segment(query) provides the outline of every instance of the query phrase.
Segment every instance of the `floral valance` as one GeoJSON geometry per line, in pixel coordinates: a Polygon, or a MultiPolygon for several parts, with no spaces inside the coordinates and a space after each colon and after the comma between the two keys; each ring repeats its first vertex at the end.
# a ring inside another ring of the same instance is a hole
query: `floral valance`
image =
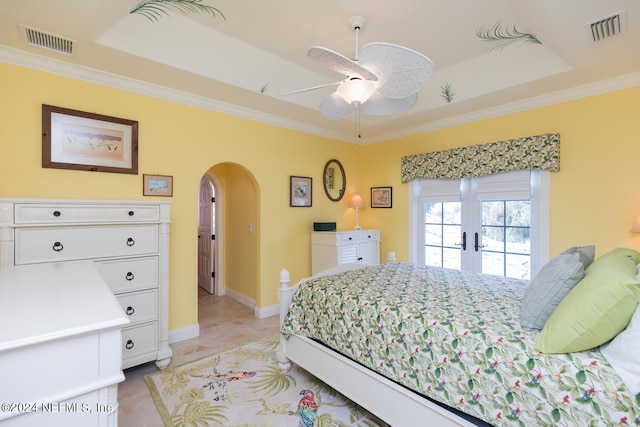
{"type": "Polygon", "coordinates": [[[560,154],[559,133],[546,134],[453,149],[407,156],[402,157],[401,172],[401,177],[403,184],[415,179],[457,179],[483,176],[507,171],[529,169],[539,169],[549,171],[559,171],[560,165],[559,158],[560,154]]]}

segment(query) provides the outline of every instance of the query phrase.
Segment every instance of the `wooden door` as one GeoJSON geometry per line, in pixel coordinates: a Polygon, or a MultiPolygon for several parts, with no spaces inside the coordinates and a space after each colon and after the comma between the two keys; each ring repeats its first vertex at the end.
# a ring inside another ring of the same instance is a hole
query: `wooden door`
{"type": "Polygon", "coordinates": [[[198,285],[210,294],[215,294],[215,273],[214,268],[215,264],[214,260],[215,256],[215,223],[214,218],[215,204],[212,184],[205,175],[200,182],[199,195],[198,243],[198,285]]]}

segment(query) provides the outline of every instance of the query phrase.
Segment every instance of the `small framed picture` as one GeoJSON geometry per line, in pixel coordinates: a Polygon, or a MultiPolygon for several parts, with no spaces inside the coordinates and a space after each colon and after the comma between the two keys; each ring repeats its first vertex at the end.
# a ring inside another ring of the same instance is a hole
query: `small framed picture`
{"type": "Polygon", "coordinates": [[[153,175],[143,174],[143,196],[161,196],[172,197],[173,193],[173,176],[153,175]]]}
{"type": "Polygon", "coordinates": [[[371,208],[392,208],[392,187],[371,187],[371,208]]]}
{"type": "Polygon", "coordinates": [[[312,178],[310,177],[290,176],[290,207],[312,207],[312,178]]]}

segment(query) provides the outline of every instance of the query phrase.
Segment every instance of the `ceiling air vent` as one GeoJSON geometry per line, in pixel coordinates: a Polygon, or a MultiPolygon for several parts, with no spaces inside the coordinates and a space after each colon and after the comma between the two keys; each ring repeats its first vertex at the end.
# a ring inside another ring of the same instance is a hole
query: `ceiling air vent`
{"type": "Polygon", "coordinates": [[[585,29],[588,39],[591,43],[595,43],[618,36],[626,31],[626,10],[622,10],[622,11],[609,15],[592,22],[585,24],[585,29]]]}
{"type": "Polygon", "coordinates": [[[60,36],[25,26],[21,26],[24,32],[25,39],[28,44],[68,55],[73,55],[73,47],[74,41],[60,36]]]}

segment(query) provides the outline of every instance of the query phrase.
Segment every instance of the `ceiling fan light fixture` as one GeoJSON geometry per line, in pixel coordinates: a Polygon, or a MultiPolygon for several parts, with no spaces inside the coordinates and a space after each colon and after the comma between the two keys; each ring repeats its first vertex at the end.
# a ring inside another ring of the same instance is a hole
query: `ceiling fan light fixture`
{"type": "Polygon", "coordinates": [[[376,87],[374,83],[370,81],[361,79],[351,79],[344,82],[338,87],[336,92],[348,103],[354,105],[359,105],[363,103],[376,91],[376,87]]]}

